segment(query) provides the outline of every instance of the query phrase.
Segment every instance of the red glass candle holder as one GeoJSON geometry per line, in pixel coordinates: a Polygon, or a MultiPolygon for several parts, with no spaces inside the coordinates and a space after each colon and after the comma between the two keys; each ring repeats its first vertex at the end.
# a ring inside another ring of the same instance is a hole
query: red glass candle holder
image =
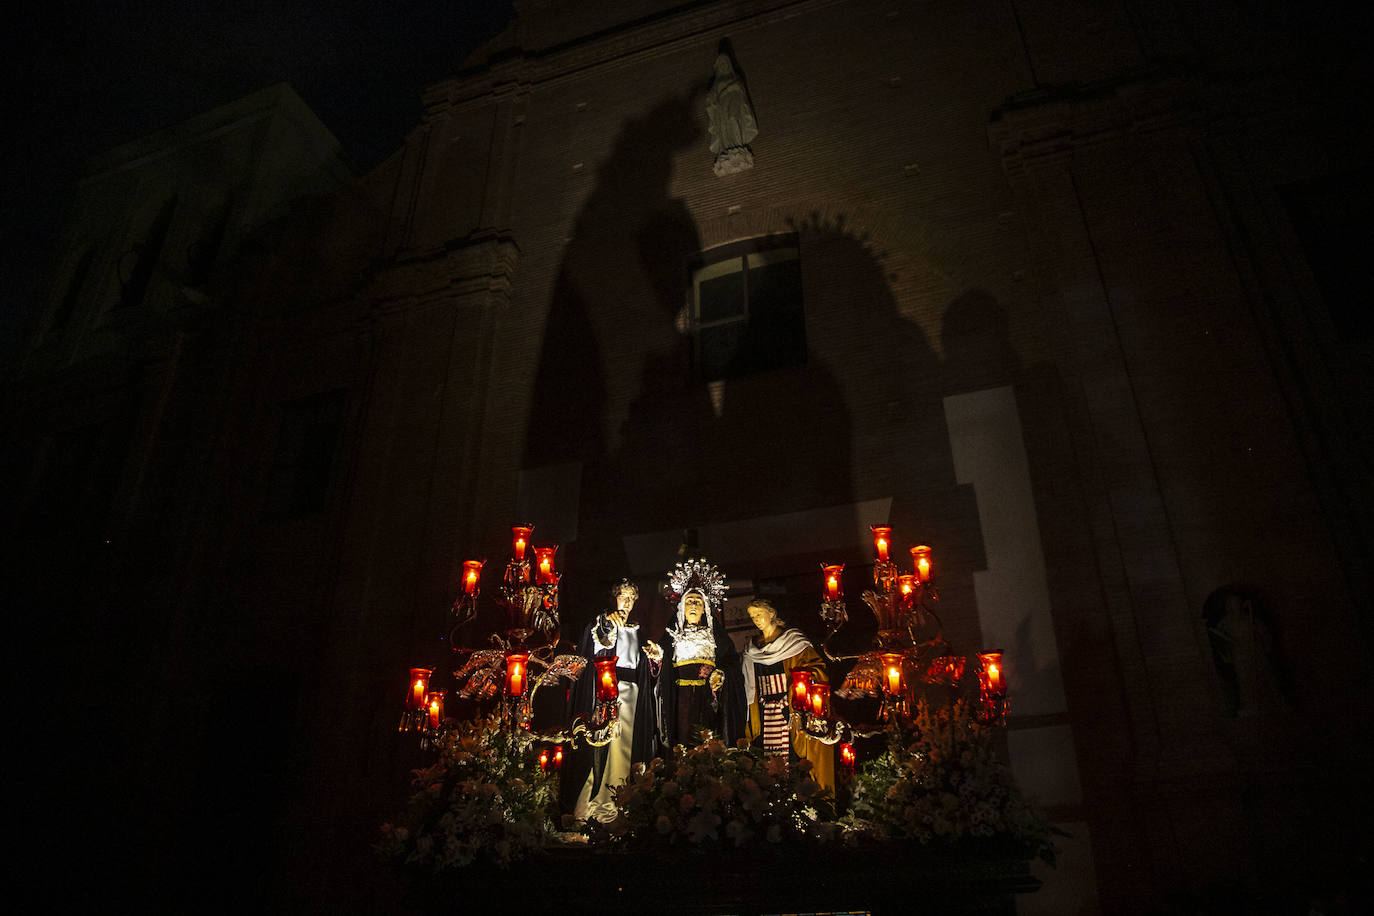
{"type": "Polygon", "coordinates": [[[533,528],[532,524],[525,526],[512,526],[512,560],[518,562],[524,562],[533,528]]]}
{"type": "Polygon", "coordinates": [[[466,560],[463,564],[464,571],[462,585],[463,593],[470,597],[478,597],[479,591],[481,570],[485,561],[477,560],[466,560]]]}
{"type": "Polygon", "coordinates": [[[845,564],[823,565],[825,596],[827,601],[835,601],[843,598],[841,574],[845,564]]]}
{"type": "Polygon", "coordinates": [[[791,674],[791,685],[790,689],[791,707],[794,711],[803,712],[808,709],[811,680],[811,672],[803,670],[793,670],[791,674]]]}
{"type": "Polygon", "coordinates": [[[536,568],[536,585],[553,585],[557,583],[554,556],[558,548],[558,545],[541,545],[533,548],[536,568]]]}
{"type": "Polygon", "coordinates": [[[561,744],[555,747],[552,759],[552,766],[556,771],[561,769],[561,764],[563,757],[563,749],[561,744]]]}
{"type": "Polygon", "coordinates": [[[616,670],[618,657],[614,655],[596,657],[594,661],[596,669],[596,699],[602,702],[613,701],[619,696],[618,681],[616,670]]]}
{"type": "Polygon", "coordinates": [[[839,746],[839,752],[840,762],[846,771],[853,773],[857,762],[856,752],[852,743],[848,742],[842,742],[839,746]]]}
{"type": "Polygon", "coordinates": [[[876,560],[881,563],[889,562],[889,553],[891,541],[891,526],[871,525],[873,535],[874,547],[876,560]]]}
{"type": "Polygon", "coordinates": [[[883,653],[881,657],[883,668],[883,692],[891,697],[901,694],[903,679],[902,671],[903,657],[900,653],[883,653]]]}
{"type": "Polygon", "coordinates": [[[825,684],[812,684],[810,688],[810,703],[812,715],[818,718],[828,718],[830,710],[830,687],[825,684]]]}
{"type": "Polygon", "coordinates": [[[551,764],[552,756],[550,750],[546,748],[539,753],[539,765],[542,772],[547,772],[551,764]]]}
{"type": "Polygon", "coordinates": [[[410,688],[407,694],[405,709],[410,710],[425,709],[429,681],[432,674],[432,669],[416,668],[410,668],[410,688]]]}
{"type": "Polygon", "coordinates": [[[1004,724],[1007,712],[1007,684],[1002,662],[1002,651],[979,653],[980,664],[979,679],[980,690],[981,720],[993,724],[1004,724]]]}
{"type": "Polygon", "coordinates": [[[506,667],[506,680],[505,685],[506,695],[510,697],[519,697],[525,694],[528,670],[527,665],[529,657],[529,652],[508,652],[505,657],[506,667]]]}
{"type": "Polygon", "coordinates": [[[922,583],[928,582],[931,577],[932,570],[931,547],[923,545],[911,547],[911,554],[913,562],[913,568],[918,580],[922,583]]]}
{"type": "Polygon", "coordinates": [[[425,698],[425,704],[428,714],[428,720],[430,728],[440,728],[444,717],[444,694],[440,692],[428,692],[425,698]]]}

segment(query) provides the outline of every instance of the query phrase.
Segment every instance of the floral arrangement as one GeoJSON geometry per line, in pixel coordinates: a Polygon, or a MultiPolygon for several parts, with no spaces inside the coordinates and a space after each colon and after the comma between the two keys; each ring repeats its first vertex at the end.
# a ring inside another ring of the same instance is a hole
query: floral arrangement
{"type": "MultiPolygon", "coordinates": [[[[751,746],[729,748],[714,739],[694,748],[675,747],[670,754],[638,768],[616,794],[621,816],[609,826],[564,824],[587,833],[592,843],[689,850],[805,843],[910,841],[947,846],[987,843],[1053,862],[1051,828],[1020,794],[994,750],[991,730],[977,723],[965,703],[933,710],[921,701],[908,727],[890,732],[888,751],[867,762],[839,793],[847,810],[836,811],[834,797],[821,793],[804,759],[789,766],[751,746]]],[[[402,819],[384,826],[380,852],[391,861],[436,874],[480,862],[503,865],[546,847],[555,838],[556,776],[540,772],[528,732],[509,733],[495,716],[459,724],[442,740],[438,762],[416,773],[416,791],[402,819]]]]}
{"type": "Polygon", "coordinates": [[[667,758],[658,758],[636,773],[617,791],[617,803],[622,815],[608,831],[631,845],[675,845],[687,847],[727,843],[737,847],[753,843],[780,843],[807,839],[829,840],[837,833],[831,799],[819,796],[820,786],[809,776],[810,764],[804,760],[789,768],[784,759],[765,757],[760,749],[747,746],[728,748],[716,739],[691,749],[678,745],[667,758]]]}
{"type": "Polygon", "coordinates": [[[841,821],[849,839],[914,840],[924,843],[956,844],[967,841],[999,840],[1053,864],[1053,847],[1049,823],[1024,800],[1012,781],[1009,772],[995,754],[989,730],[975,722],[965,702],[959,701],[949,708],[933,711],[921,700],[908,730],[893,733],[886,752],[866,764],[852,786],[850,808],[841,821]]]}
{"type": "Polygon", "coordinates": [[[379,853],[394,863],[437,874],[480,861],[503,866],[545,846],[554,830],[550,815],[556,808],[556,777],[540,771],[529,734],[503,729],[498,717],[459,722],[440,742],[438,762],[415,772],[415,792],[399,822],[383,825],[379,853]]]}

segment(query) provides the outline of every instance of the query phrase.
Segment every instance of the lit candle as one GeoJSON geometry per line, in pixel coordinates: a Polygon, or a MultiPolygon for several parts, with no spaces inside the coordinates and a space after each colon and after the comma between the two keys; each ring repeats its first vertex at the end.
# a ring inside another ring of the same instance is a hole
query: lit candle
{"type": "Polygon", "coordinates": [[[983,705],[983,720],[1000,724],[1005,721],[1007,688],[1002,665],[1002,651],[979,653],[981,668],[979,673],[980,687],[980,700],[983,705]]]}
{"type": "Polygon", "coordinates": [[[607,656],[597,656],[594,661],[597,671],[597,677],[596,700],[601,701],[614,701],[618,696],[618,679],[616,671],[618,657],[614,655],[607,656]]]}
{"type": "Polygon", "coordinates": [[[512,560],[519,562],[525,559],[526,548],[534,526],[512,526],[512,533],[513,540],[512,549],[512,560]]]}
{"type": "Polygon", "coordinates": [[[856,760],[856,753],[852,744],[848,742],[842,742],[839,747],[841,763],[847,770],[851,771],[855,768],[856,760]]]}
{"type": "Polygon", "coordinates": [[[890,695],[896,695],[901,692],[902,684],[902,656],[898,653],[884,653],[881,657],[884,668],[884,691],[890,695]]]}
{"type": "Polygon", "coordinates": [[[547,772],[549,768],[551,760],[551,756],[549,750],[546,748],[541,751],[539,757],[539,764],[541,771],[547,772]]]}
{"type": "Polygon", "coordinates": [[[902,574],[897,577],[899,591],[903,598],[908,598],[914,594],[916,587],[916,581],[917,577],[913,574],[902,574]]]}
{"type": "Polygon", "coordinates": [[[793,710],[804,713],[808,704],[811,676],[811,672],[803,670],[793,670],[791,674],[791,706],[793,710]]]}
{"type": "Polygon", "coordinates": [[[442,724],[444,703],[444,696],[442,692],[429,692],[426,697],[426,705],[428,709],[428,714],[430,727],[437,728],[442,724]]]}
{"type": "Polygon", "coordinates": [[[506,692],[508,696],[513,697],[523,696],[526,684],[528,652],[511,652],[506,654],[506,692]]]}
{"type": "Polygon", "coordinates": [[[1004,689],[1004,682],[1001,664],[1002,658],[1002,651],[980,653],[980,659],[982,663],[984,681],[987,685],[989,690],[1000,691],[1004,689]]]}
{"type": "Polygon", "coordinates": [[[888,562],[891,531],[890,526],[879,526],[875,525],[871,527],[873,535],[876,558],[878,562],[888,562]]]}
{"type": "Polygon", "coordinates": [[[537,570],[536,585],[553,585],[557,583],[554,562],[554,557],[558,545],[545,545],[533,547],[535,553],[537,570]]]}
{"type": "Polygon", "coordinates": [[[473,560],[464,561],[463,588],[464,594],[473,597],[477,597],[481,569],[485,561],[473,560]]]}
{"type": "Polygon", "coordinates": [[[824,684],[813,684],[810,689],[810,695],[812,714],[818,718],[826,718],[829,710],[829,686],[824,684]]]}
{"type": "Polygon", "coordinates": [[[827,565],[823,566],[826,600],[835,601],[841,599],[843,595],[841,584],[841,573],[845,564],[827,565]]]}
{"type": "Polygon", "coordinates": [[[412,668],[410,674],[411,688],[407,697],[406,709],[416,710],[425,708],[425,701],[429,680],[432,674],[432,669],[412,668]]]}
{"type": "Polygon", "coordinates": [[[561,745],[558,745],[555,749],[553,757],[553,766],[555,770],[559,770],[561,767],[561,762],[563,758],[563,750],[561,745]]]}
{"type": "Polygon", "coordinates": [[[920,582],[929,582],[931,575],[931,547],[922,545],[911,548],[914,570],[920,582]]]}

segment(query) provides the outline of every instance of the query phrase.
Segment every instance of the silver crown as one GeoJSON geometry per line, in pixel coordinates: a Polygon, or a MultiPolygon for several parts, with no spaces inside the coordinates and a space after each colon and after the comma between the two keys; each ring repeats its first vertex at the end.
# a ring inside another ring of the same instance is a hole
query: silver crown
{"type": "Polygon", "coordinates": [[[727,587],[724,575],[712,564],[703,559],[692,559],[677,563],[669,578],[669,583],[674,596],[679,598],[689,590],[694,588],[702,591],[713,610],[719,610],[723,603],[727,587]]]}

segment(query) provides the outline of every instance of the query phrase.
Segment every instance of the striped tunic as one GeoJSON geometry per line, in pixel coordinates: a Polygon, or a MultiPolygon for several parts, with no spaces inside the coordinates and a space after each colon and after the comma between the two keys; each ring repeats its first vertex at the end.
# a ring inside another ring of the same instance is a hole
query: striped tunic
{"type": "Polygon", "coordinates": [[[756,670],[756,689],[761,711],[764,750],[768,756],[787,757],[790,744],[790,707],[786,676],[782,663],[756,670]]]}

